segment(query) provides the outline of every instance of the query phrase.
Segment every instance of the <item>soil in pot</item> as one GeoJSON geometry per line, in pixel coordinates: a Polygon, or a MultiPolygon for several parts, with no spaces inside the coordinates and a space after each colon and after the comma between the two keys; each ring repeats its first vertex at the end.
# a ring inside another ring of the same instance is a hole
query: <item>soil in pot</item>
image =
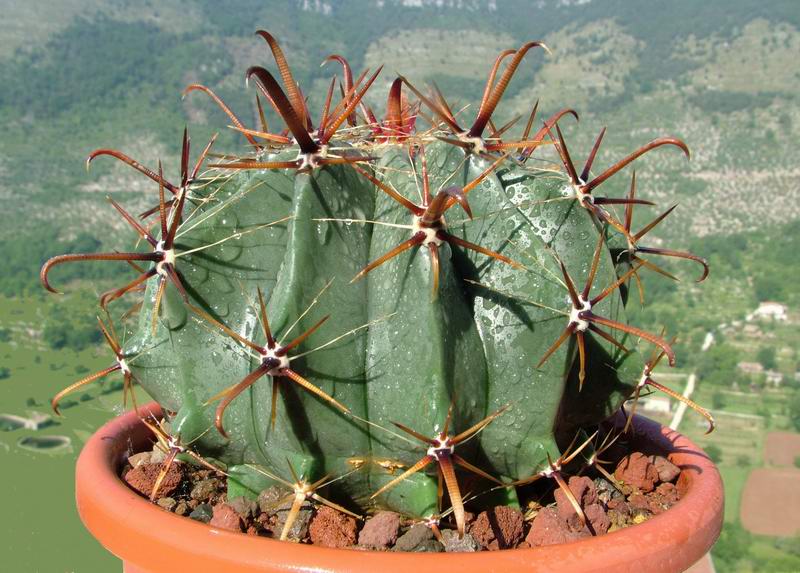
{"type": "MultiPolygon", "coordinates": [[[[309,501],[302,506],[289,532],[289,541],[359,550],[430,552],[468,552],[531,547],[564,543],[638,524],[672,507],[681,496],[680,469],[663,456],[636,451],[628,453],[617,452],[615,461],[606,465],[611,471],[569,477],[566,482],[573,499],[547,479],[523,489],[525,503],[522,509],[500,506],[467,514],[467,533],[461,539],[446,517],[439,523],[408,519],[393,512],[380,511],[360,520],[330,507],[309,501]],[[584,514],[583,521],[576,511],[573,503],[579,504],[584,514]]],[[[291,502],[275,505],[288,492],[277,487],[267,488],[254,500],[243,497],[228,500],[226,475],[187,463],[175,462],[169,466],[154,502],[164,510],[223,529],[254,536],[279,537],[290,512],[291,502]]],[[[162,467],[164,454],[156,449],[131,456],[121,473],[124,481],[141,495],[149,498],[162,467]]]]}

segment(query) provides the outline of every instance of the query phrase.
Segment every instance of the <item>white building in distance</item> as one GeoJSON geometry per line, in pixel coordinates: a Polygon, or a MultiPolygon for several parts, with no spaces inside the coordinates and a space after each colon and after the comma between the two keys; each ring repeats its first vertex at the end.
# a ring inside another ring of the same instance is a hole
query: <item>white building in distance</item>
{"type": "Polygon", "coordinates": [[[786,321],[788,317],[787,312],[787,306],[777,302],[766,301],[760,303],[758,308],[747,316],[747,321],[751,321],[757,319],[769,319],[777,321],[786,321]]]}

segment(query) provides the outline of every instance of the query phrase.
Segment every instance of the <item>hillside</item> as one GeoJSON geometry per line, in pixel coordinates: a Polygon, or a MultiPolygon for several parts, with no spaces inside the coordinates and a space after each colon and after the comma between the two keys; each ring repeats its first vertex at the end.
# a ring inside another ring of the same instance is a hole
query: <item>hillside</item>
{"type": "MultiPolygon", "coordinates": [[[[199,93],[181,101],[180,91],[188,82],[201,80],[215,89],[243,116],[253,115],[252,92],[243,88],[243,73],[248,65],[268,62],[266,46],[251,34],[257,26],[267,27],[280,38],[302,84],[314,87],[312,99],[321,99],[333,68],[318,65],[329,52],[345,54],[356,69],[384,64],[383,87],[400,71],[418,82],[434,79],[455,102],[468,103],[478,98],[494,54],[532,39],[546,40],[554,55],[533,54],[509,89],[503,109],[504,115],[526,114],[537,97],[545,111],[569,105],[583,114],[580,126],[567,128],[573,150],[585,153],[599,127],[610,126],[599,166],[652,137],[668,133],[684,138],[695,153],[689,165],[678,154],[660,153],[641,165],[643,192],[664,202],[691,200],[691,205],[658,231],[661,237],[674,238],[751,230],[796,219],[800,206],[798,151],[791,143],[800,133],[800,112],[796,95],[800,86],[800,16],[793,1],[764,3],[715,0],[699,7],[692,1],[652,3],[645,9],[632,10],[633,1],[551,2],[480,2],[302,1],[279,11],[280,3],[237,0],[222,12],[213,2],[144,2],[71,0],[49,10],[45,2],[20,3],[3,0],[4,23],[0,25],[0,118],[5,130],[0,146],[0,192],[4,206],[0,219],[4,239],[47,222],[63,229],[65,238],[101,219],[89,214],[106,193],[142,193],[144,184],[129,171],[102,161],[87,176],[82,161],[95,146],[117,147],[152,165],[159,156],[173,170],[180,128],[188,120],[198,141],[217,129],[226,132],[224,117],[199,93]],[[35,206],[60,202],[59,212],[35,206]]],[[[224,133],[228,148],[240,142],[230,133],[224,133]]],[[[384,90],[378,88],[373,98],[381,109],[384,90]]]]}
{"type": "MultiPolygon", "coordinates": [[[[574,156],[584,156],[601,126],[610,128],[595,166],[606,165],[654,137],[671,134],[685,139],[694,154],[690,162],[671,150],[658,151],[637,163],[640,194],[667,206],[682,202],[675,214],[651,233],[652,240],[684,248],[702,238],[785,229],[795,238],[797,226],[783,227],[800,216],[800,151],[793,143],[800,135],[800,14],[792,0],[763,3],[741,0],[655,2],[636,9],[632,0],[525,2],[386,0],[271,2],[236,0],[220,11],[215,2],[151,2],[71,0],[50,8],[45,1],[22,3],[0,0],[6,18],[0,26],[0,121],[5,131],[0,143],[0,243],[10,263],[0,287],[9,296],[26,289],[37,291],[36,270],[43,258],[72,244],[93,244],[89,236],[102,236],[105,249],[118,247],[130,238],[122,222],[108,217],[105,196],[110,193],[133,209],[153,203],[153,187],[127,167],[110,160],[97,161],[88,175],[83,160],[94,147],[115,147],[153,167],[162,158],[168,176],[175,173],[181,126],[189,124],[196,143],[221,130],[219,149],[241,150],[243,140],[226,127],[228,120],[202,93],[180,98],[182,88],[197,80],[214,88],[247,122],[254,123],[253,90],[244,88],[243,74],[248,65],[270,63],[267,47],[253,33],[258,26],[268,27],[282,42],[298,79],[311,95],[311,109],[320,106],[330,75],[341,70],[319,64],[330,52],[345,55],[356,70],[386,65],[370,102],[382,110],[387,85],[400,71],[419,84],[435,81],[455,104],[468,105],[478,98],[493,58],[501,50],[534,38],[546,41],[553,55],[532,52],[509,87],[497,123],[528,111],[537,98],[544,113],[568,106],[581,112],[581,123],[563,123],[574,156]]],[[[767,271],[759,258],[748,271],[731,277],[714,270],[708,284],[715,291],[732,281],[745,291],[744,277],[767,271]]],[[[624,174],[603,188],[610,194],[622,194],[628,185],[624,174]]],[[[679,285],[679,297],[700,297],[690,284],[679,285]]],[[[109,270],[79,269],[88,278],[107,276],[109,270]]],[[[692,270],[678,265],[675,272],[684,277],[692,270]]],[[[742,304],[753,307],[757,297],[750,296],[742,304]]],[[[639,208],[640,218],[653,215],[639,208]]]]}

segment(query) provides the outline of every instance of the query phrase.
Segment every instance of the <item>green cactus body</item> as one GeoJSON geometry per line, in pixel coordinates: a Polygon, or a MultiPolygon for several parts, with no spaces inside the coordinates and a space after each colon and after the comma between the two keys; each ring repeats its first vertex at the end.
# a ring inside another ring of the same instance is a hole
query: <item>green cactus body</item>
{"type": "MultiPolygon", "coordinates": [[[[622,285],[632,264],[629,259],[613,264],[627,238],[599,224],[608,215],[580,202],[574,184],[558,169],[536,169],[492,154],[465,151],[477,138],[446,141],[396,131],[414,127],[396,79],[390,92],[389,119],[371,127],[373,135],[342,138],[328,148],[329,137],[299,119],[300,94],[285,96],[266,70],[252,71],[270,94],[295,138],[269,134],[283,148],[218,166],[187,182],[188,199],[182,212],[175,242],[175,265],[187,298],[168,285],[157,317],[157,280],[149,281],[137,329],[116,356],[142,386],[164,407],[180,440],[227,465],[231,495],[255,495],[277,476],[302,475],[308,482],[332,475],[334,497],[361,510],[374,503],[415,517],[441,513],[439,480],[446,462],[505,482],[552,475],[578,436],[581,440],[639,390],[654,364],[642,361],[635,338],[615,330],[628,330],[663,348],[668,345],[656,337],[626,327],[622,285]],[[616,338],[615,345],[584,318],[565,285],[571,276],[580,292],[592,273],[595,277],[586,301],[613,287],[589,309],[616,338]],[[423,156],[432,193],[449,201],[427,228],[419,215],[431,205],[420,193],[423,156]],[[413,237],[416,243],[377,266],[369,265],[413,237]],[[258,292],[263,294],[271,335],[265,333],[258,292]],[[431,255],[438,251],[438,280],[431,255]],[[349,165],[372,160],[366,170],[349,165]],[[308,332],[295,348],[288,343],[308,332]],[[459,433],[463,441],[445,442],[459,433]],[[585,338],[583,362],[578,351],[585,338]]],[[[336,127],[356,108],[354,100],[338,104],[336,127]]],[[[46,288],[48,267],[84,255],[68,255],[49,261],[41,272],[46,288]]],[[[452,474],[444,475],[452,502],[452,474]]],[[[463,507],[455,516],[463,533],[463,507]]],[[[188,163],[188,141],[184,142],[184,164],[188,163]]]]}
{"type": "MultiPolygon", "coordinates": [[[[465,239],[509,255],[528,267],[522,272],[471,251],[460,251],[457,264],[463,278],[480,284],[470,286],[475,321],[481,333],[488,369],[488,412],[510,403],[514,406],[500,420],[485,429],[481,438],[483,453],[498,475],[515,478],[531,475],[547,467],[549,455],[553,460],[560,454],[556,438],[566,445],[581,427],[589,427],[610,416],[630,394],[641,373],[642,363],[635,351],[622,358],[609,343],[592,338],[586,358],[592,384],[577,392],[575,361],[576,348],[564,345],[540,368],[535,365],[550,342],[556,340],[567,324],[567,317],[557,313],[569,311],[567,291],[555,256],[556,252],[579,285],[587,277],[598,230],[589,213],[562,195],[568,180],[557,173],[516,168],[489,175],[469,196],[475,220],[459,225],[465,239]],[[566,403],[578,393],[580,402],[566,403]],[[601,374],[603,383],[594,384],[601,374]]],[[[490,162],[472,155],[463,166],[462,186],[478,176],[490,162]]],[[[617,278],[605,252],[594,283],[602,287],[613,283],[617,278]]],[[[624,319],[620,300],[610,296],[599,305],[599,310],[616,320],[624,319]]],[[[463,158],[463,152],[448,146],[428,147],[433,158],[438,153],[463,158]]]]}
{"type": "MultiPolygon", "coordinates": [[[[563,197],[569,181],[553,172],[527,172],[511,169],[492,181],[499,181],[503,192],[498,189],[497,204],[506,204],[512,221],[516,234],[505,233],[487,242],[511,240],[522,248],[522,262],[532,270],[532,284],[509,288],[501,276],[497,288],[519,294],[521,300],[533,300],[563,311],[569,311],[568,297],[560,270],[552,254],[556,252],[579,287],[585,283],[591,264],[592,252],[598,240],[597,221],[573,199],[563,197]]],[[[540,411],[533,412],[520,424],[538,428],[533,434],[546,444],[546,437],[557,434],[562,443],[569,442],[579,428],[591,427],[613,414],[629,396],[641,376],[643,361],[633,345],[631,352],[625,354],[598,336],[588,335],[586,384],[579,390],[575,345],[531,373],[528,357],[521,352],[516,358],[518,365],[513,371],[522,372],[520,382],[533,379],[535,387],[529,399],[520,398],[526,404],[544,403],[540,411]],[[559,393],[552,380],[563,379],[567,380],[559,393]]],[[[567,316],[558,316],[549,309],[529,305],[528,324],[540,325],[540,332],[534,327],[518,328],[519,335],[529,340],[514,347],[531,348],[546,348],[542,341],[555,340],[566,324],[567,316]]],[[[604,244],[590,297],[618,279],[608,251],[604,244]]],[[[616,291],[596,305],[599,313],[622,323],[626,322],[622,301],[616,291]]],[[[532,452],[512,476],[540,470],[525,465],[537,457],[532,452]]],[[[494,261],[482,283],[500,268],[494,261]]],[[[617,337],[623,343],[636,343],[627,336],[617,337]]],[[[505,274],[510,282],[525,280],[505,274]]],[[[499,428],[490,427],[486,429],[489,436],[499,428]]],[[[503,355],[513,351],[504,348],[503,355]]],[[[495,388],[502,389],[505,385],[497,384],[495,388]]],[[[483,193],[484,201],[491,194],[483,193]]]]}
{"type": "MultiPolygon", "coordinates": [[[[452,263],[447,244],[441,248],[440,280],[437,293],[433,297],[430,254],[425,246],[411,248],[368,275],[370,320],[393,314],[391,318],[370,329],[367,360],[368,398],[370,419],[385,424],[390,421],[400,422],[427,436],[432,436],[442,429],[449,407],[453,405],[452,425],[455,430],[465,429],[485,416],[487,377],[480,339],[469,309],[460,278],[452,263]]],[[[406,148],[389,148],[380,162],[389,175],[384,181],[408,199],[417,200],[418,181],[413,173],[406,148]]],[[[397,459],[407,466],[417,461],[424,452],[420,448],[381,432],[373,434],[373,455],[380,459],[397,459]]],[[[410,237],[411,230],[375,225],[370,259],[379,257],[410,237]]],[[[382,222],[405,225],[411,224],[411,213],[381,192],[376,202],[376,219],[382,222]]],[[[436,485],[426,488],[414,483],[423,498],[406,509],[436,505],[436,485]]],[[[377,474],[376,486],[381,487],[389,476],[377,474]]]]}
{"type": "MultiPolygon", "coordinates": [[[[366,323],[366,283],[348,285],[352,276],[366,264],[371,228],[360,225],[346,226],[314,220],[333,217],[370,218],[375,194],[352,169],[334,166],[294,177],[278,171],[238,175],[198,192],[203,199],[214,198],[182,225],[190,229],[179,240],[189,248],[206,245],[240,231],[242,238],[221,245],[222,257],[213,249],[199,252],[179,265],[195,304],[240,334],[261,344],[265,343],[257,312],[256,287],[265,291],[270,324],[277,340],[299,334],[327,314],[336,314],[335,330],[324,327],[305,341],[304,348],[313,348],[366,323]],[[245,235],[248,230],[284,219],[281,223],[245,235]],[[314,306],[301,318],[316,297],[314,306]]],[[[271,381],[267,376],[231,403],[224,417],[231,439],[227,441],[209,431],[202,439],[221,461],[231,464],[254,463],[266,465],[285,475],[287,457],[300,472],[339,471],[345,459],[369,452],[368,432],[362,426],[281,378],[275,429],[270,429],[271,381]]],[[[162,322],[154,336],[150,330],[151,313],[142,314],[139,334],[125,348],[130,355],[149,348],[131,367],[144,387],[170,410],[176,410],[187,440],[213,425],[213,407],[202,406],[208,398],[243,378],[259,363],[231,338],[183,310],[184,320],[171,329],[162,322]]],[[[297,370],[314,373],[314,383],[362,417],[366,406],[363,375],[366,332],[363,328],[338,342],[298,360],[297,370]]],[[[185,308],[179,297],[165,299],[163,316],[170,316],[172,307],[185,308]]]]}
{"type": "MultiPolygon", "coordinates": [[[[209,427],[207,408],[203,406],[204,401],[236,377],[242,377],[250,371],[249,361],[232,340],[222,337],[207,325],[192,317],[173,288],[167,288],[158,330],[153,334],[151,327],[155,282],[151,282],[145,296],[145,311],[141,313],[138,331],[125,345],[125,355],[136,356],[131,361],[132,371],[145,389],[166,409],[177,413],[184,439],[192,440],[209,427]]],[[[177,264],[195,304],[249,337],[256,331],[256,316],[248,302],[259,285],[270,293],[274,290],[278,270],[286,252],[290,221],[284,221],[179,259],[177,264]]],[[[294,180],[281,173],[273,173],[266,177],[249,173],[242,173],[194,186],[190,193],[195,200],[191,201],[176,241],[178,252],[199,249],[231,237],[236,233],[286,218],[292,211],[294,180]]],[[[233,432],[242,432],[238,439],[227,441],[212,432],[204,433],[203,442],[214,456],[229,461],[252,458],[262,451],[264,436],[254,432],[254,427],[243,424],[233,432]]],[[[248,408],[244,400],[232,406],[230,416],[246,421],[248,408]]]]}
{"type": "MultiPolygon", "coordinates": [[[[505,252],[528,267],[519,271],[498,260],[442,244],[438,293],[433,294],[430,255],[425,247],[411,248],[358,281],[349,282],[366,264],[410,237],[410,229],[342,222],[355,219],[408,226],[412,215],[348,166],[332,166],[294,176],[274,170],[234,176],[193,188],[194,205],[181,228],[177,250],[197,248],[275,221],[286,220],[189,256],[179,266],[195,303],[244,337],[264,344],[257,311],[256,287],[265,291],[270,325],[276,339],[290,339],[329,314],[332,319],[304,342],[300,350],[310,350],[350,331],[342,340],[291,363],[294,369],[353,413],[351,417],[281,377],[275,428],[270,427],[272,381],[267,375],[234,400],[224,414],[229,441],[210,431],[200,439],[203,449],[230,465],[257,464],[286,476],[288,459],[296,470],[310,476],[343,474],[354,468],[347,461],[365,459],[368,467],[338,484],[338,491],[352,499],[362,499],[394,477],[376,461],[409,468],[426,448],[361,422],[365,419],[389,429],[395,420],[428,436],[440,431],[452,402],[452,430],[461,431],[508,403],[512,407],[458,453],[482,461],[497,475],[517,480],[542,470],[560,453],[555,430],[574,433],[606,418],[630,392],[641,371],[641,361],[626,357],[638,366],[626,378],[619,366],[607,369],[620,379],[595,383],[609,359],[607,347],[591,342],[588,361],[591,382],[575,400],[580,400],[579,415],[564,406],[570,398],[575,349],[564,345],[551,360],[537,370],[538,355],[559,335],[566,323],[567,293],[552,251],[558,252],[578,282],[587,274],[598,229],[587,212],[560,195],[565,180],[553,175],[511,171],[489,176],[468,196],[476,220],[449,227],[462,238],[505,252]],[[586,394],[597,399],[597,406],[587,413],[586,394]]],[[[151,313],[143,312],[139,333],[125,348],[130,355],[148,348],[132,365],[133,372],[149,392],[177,414],[177,426],[189,440],[213,424],[213,405],[203,407],[206,400],[245,377],[259,362],[245,348],[186,310],[174,291],[166,300],[155,336],[151,331],[151,313]]],[[[426,147],[432,189],[455,183],[464,186],[489,165],[443,142],[426,147]]],[[[380,502],[414,516],[435,511],[436,479],[421,473],[383,496],[380,502]]],[[[419,182],[405,146],[384,146],[377,170],[386,174],[384,182],[414,201],[419,182]]],[[[609,284],[617,278],[606,254],[598,271],[597,285],[609,284]]],[[[622,311],[618,299],[608,298],[602,309],[616,316],[622,311]]]]}

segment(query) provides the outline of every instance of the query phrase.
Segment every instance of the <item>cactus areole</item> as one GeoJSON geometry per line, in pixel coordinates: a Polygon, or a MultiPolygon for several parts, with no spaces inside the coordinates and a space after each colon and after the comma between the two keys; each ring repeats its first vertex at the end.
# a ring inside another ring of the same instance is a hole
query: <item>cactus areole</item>
{"type": "MultiPolygon", "coordinates": [[[[464,504],[494,490],[514,504],[516,488],[543,477],[563,485],[561,475],[593,464],[612,439],[597,428],[646,386],[663,389],[652,370],[664,356],[671,366],[675,358],[668,340],[628,324],[625,312],[629,284],[636,283],[641,296],[641,272],[663,271],[654,255],[691,260],[707,274],[706,262],[690,253],[642,246],[641,239],[672,210],[660,215],[638,232],[630,230],[635,205],[654,205],[635,196],[635,175],[627,197],[613,198],[598,194],[599,185],[643,154],[662,145],[690,154],[680,139],[658,138],[603,171],[592,171],[602,132],[579,173],[567,147],[559,121],[576,112],[564,109],[536,125],[536,105],[520,135],[507,136],[511,124],[496,128],[491,118],[517,67],[542,44],[535,41],[497,57],[472,126],[462,127],[445,99],[436,88],[426,94],[401,77],[391,82],[384,119],[378,119],[364,98],[382,70],[354,78],[344,57],[330,56],[343,67],[343,80],[333,78],[316,122],[275,38],[260,30],[276,62],[280,82],[265,67],[251,67],[246,74],[257,101],[257,126],[249,129],[207,86],[188,86],[211,97],[254,152],[242,155],[212,153],[213,139],[192,163],[188,133],[184,132],[179,183],[166,181],[160,165],[150,169],[119,151],[100,149],[90,156],[112,155],[152,180],[159,199],[155,207],[137,217],[112,200],[112,206],[142,239],[130,252],[66,254],[52,258],[41,270],[42,282],[51,291],[49,271],[61,263],[81,261],[128,261],[138,274],[131,282],[101,295],[100,307],[124,319],[100,324],[114,357],[113,365],[68,387],[53,399],[54,409],[64,395],[120,370],[128,398],[137,383],[167,411],[169,427],[149,423],[171,462],[189,451],[194,462],[212,460],[228,474],[230,495],[254,495],[272,483],[362,514],[378,506],[425,520],[448,514],[463,535],[464,504]],[[270,132],[263,109],[268,105],[286,125],[270,132]],[[142,302],[126,312],[125,301],[143,290],[142,302]]],[[[690,403],[713,424],[707,411],[690,403]]]]}

